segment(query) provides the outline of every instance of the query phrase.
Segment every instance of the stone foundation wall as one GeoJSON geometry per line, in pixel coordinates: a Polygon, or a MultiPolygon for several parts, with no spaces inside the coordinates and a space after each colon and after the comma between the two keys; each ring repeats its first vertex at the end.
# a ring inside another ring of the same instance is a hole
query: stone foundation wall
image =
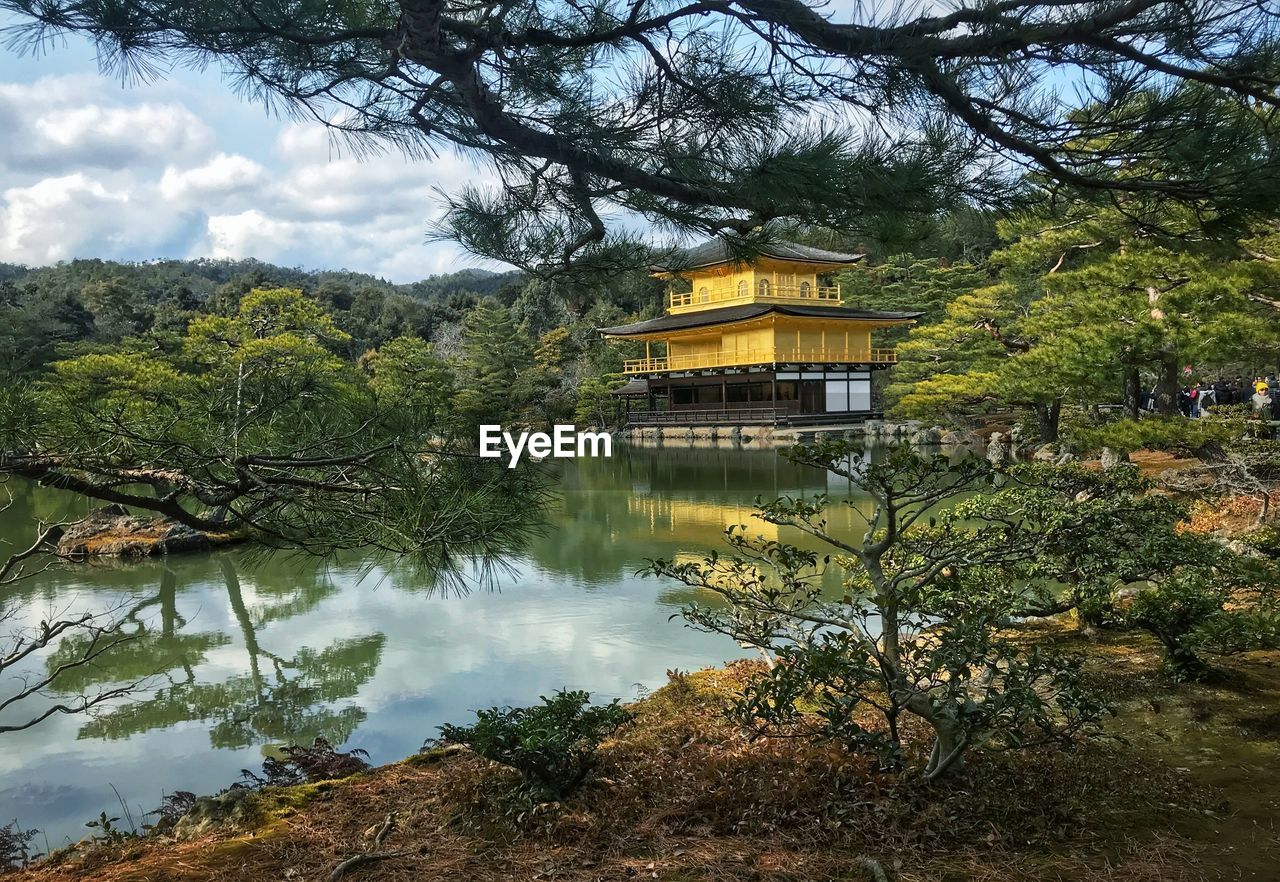
{"type": "Polygon", "coordinates": [[[827,424],[810,427],[774,427],[758,425],[684,426],[675,425],[630,427],[621,431],[618,435],[623,442],[639,446],[738,447],[760,448],[785,446],[828,438],[866,439],[870,441],[907,443],[948,447],[968,446],[977,449],[985,444],[982,436],[967,432],[948,432],[939,427],[929,427],[916,421],[894,422],[878,420],[869,420],[846,424],[827,424]]]}

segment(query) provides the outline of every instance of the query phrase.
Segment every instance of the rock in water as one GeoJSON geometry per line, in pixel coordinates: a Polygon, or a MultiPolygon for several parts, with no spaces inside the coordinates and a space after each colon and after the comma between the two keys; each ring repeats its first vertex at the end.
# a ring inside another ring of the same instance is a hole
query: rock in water
{"type": "Polygon", "coordinates": [[[58,544],[58,553],[74,557],[107,557],[140,558],[155,555],[207,549],[230,540],[229,535],[206,533],[163,517],[142,518],[130,514],[120,506],[108,506],[90,512],[87,516],[67,528],[58,544]]]}

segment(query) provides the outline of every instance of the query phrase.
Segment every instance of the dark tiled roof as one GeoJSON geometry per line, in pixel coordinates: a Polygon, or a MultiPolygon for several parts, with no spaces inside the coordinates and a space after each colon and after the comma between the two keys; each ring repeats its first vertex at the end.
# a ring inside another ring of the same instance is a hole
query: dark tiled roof
{"type": "Polygon", "coordinates": [[[622,397],[646,395],[648,392],[648,384],[647,380],[639,378],[632,378],[625,384],[619,387],[610,390],[609,394],[613,396],[618,396],[622,397]]]}
{"type": "Polygon", "coordinates": [[[614,327],[597,329],[599,333],[608,336],[630,336],[665,331],[670,331],[743,321],[759,317],[772,312],[787,316],[836,319],[890,321],[909,321],[920,317],[923,312],[888,312],[835,307],[797,306],[763,303],[756,303],[671,315],[666,315],[650,320],[614,327]]]}
{"type": "MultiPolygon", "coordinates": [[[[724,238],[717,238],[679,253],[664,265],[656,265],[649,267],[652,272],[682,272],[733,261],[736,256],[724,238]]],[[[862,260],[865,255],[834,252],[789,242],[777,242],[756,246],[760,256],[787,261],[850,265],[862,260]]]]}

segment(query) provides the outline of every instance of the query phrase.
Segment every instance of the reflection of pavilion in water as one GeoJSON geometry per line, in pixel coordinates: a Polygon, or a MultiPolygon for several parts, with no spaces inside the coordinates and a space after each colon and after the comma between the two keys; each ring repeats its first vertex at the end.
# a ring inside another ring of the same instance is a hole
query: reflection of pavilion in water
{"type": "Polygon", "coordinates": [[[669,535],[680,543],[704,547],[720,544],[728,527],[743,525],[748,536],[807,545],[800,532],[768,523],[755,516],[757,498],[788,496],[808,498],[825,493],[831,501],[826,514],[829,528],[838,535],[860,536],[873,507],[870,498],[856,492],[848,479],[834,473],[793,465],[775,451],[744,451],[731,456],[719,455],[710,468],[702,468],[702,450],[647,450],[645,454],[658,453],[633,474],[631,492],[626,498],[627,517],[639,532],[654,536],[669,535]],[[655,471],[667,486],[659,491],[647,478],[655,471]],[[682,480],[696,475],[699,481],[682,480]]]}
{"type": "Polygon", "coordinates": [[[786,495],[807,498],[826,493],[832,500],[828,515],[832,528],[852,536],[861,536],[862,519],[843,502],[850,502],[865,515],[870,513],[869,499],[853,491],[848,481],[823,470],[794,465],[775,450],[717,449],[678,447],[644,448],[620,445],[610,458],[564,461],[560,484],[565,502],[547,533],[530,544],[530,558],[540,569],[574,576],[589,585],[610,583],[643,567],[646,560],[686,551],[703,553],[724,547],[724,529],[733,524],[747,524],[749,535],[768,535],[805,545],[792,530],[781,531],[752,516],[756,500],[786,495]]]}
{"type": "MultiPolygon", "coordinates": [[[[769,499],[781,496],[812,498],[823,493],[831,500],[824,515],[831,534],[854,541],[861,539],[874,508],[871,498],[855,490],[847,478],[825,471],[793,465],[776,451],[734,451],[727,456],[722,450],[713,459],[700,449],[648,449],[633,452],[630,491],[625,497],[628,538],[668,539],[673,548],[669,556],[679,563],[699,563],[713,549],[725,551],[726,529],[742,525],[746,537],[785,542],[816,550],[828,550],[825,545],[793,528],[780,527],[755,516],[757,498],[769,499]]],[[[667,605],[683,606],[691,602],[717,604],[716,595],[682,586],[665,588],[660,601],[667,605]]],[[[832,563],[820,579],[825,590],[838,590],[841,583],[840,569],[832,563]]],[[[849,466],[871,454],[862,453],[850,458],[849,466]]]]}
{"type": "Polygon", "coordinates": [[[700,546],[710,545],[721,542],[728,527],[742,525],[750,536],[760,535],[767,539],[779,540],[779,527],[754,517],[755,506],[730,502],[705,502],[649,496],[632,496],[627,499],[627,514],[642,533],[667,534],[700,546]]]}
{"type": "MultiPolygon", "coordinates": [[[[626,473],[618,477],[627,480],[633,493],[642,495],[656,492],[698,498],[711,495],[752,500],[757,496],[771,497],[783,495],[804,496],[825,492],[835,497],[850,493],[850,484],[847,479],[829,472],[792,463],[776,450],[721,449],[663,446],[663,447],[623,447],[610,461],[626,473]]],[[[852,455],[849,462],[875,455],[877,450],[852,455]]]]}

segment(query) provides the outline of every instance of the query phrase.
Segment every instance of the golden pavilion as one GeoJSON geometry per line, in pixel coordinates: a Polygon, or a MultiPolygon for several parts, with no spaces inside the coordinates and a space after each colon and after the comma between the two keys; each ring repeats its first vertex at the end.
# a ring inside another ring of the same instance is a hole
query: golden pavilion
{"type": "Polygon", "coordinates": [[[834,422],[875,416],[871,375],[897,361],[895,350],[873,347],[872,333],[877,328],[913,323],[922,313],[886,312],[843,308],[839,286],[830,282],[829,274],[858,263],[864,255],[839,253],[786,242],[768,244],[750,263],[736,258],[726,242],[718,238],[685,252],[667,266],[651,266],[651,275],[669,280],[668,307],[661,318],[598,330],[606,339],[644,341],[645,357],[626,361],[624,371],[632,380],[615,394],[647,398],[648,408],[629,413],[629,422],[684,425],[734,423],[792,424],[834,422]]]}

